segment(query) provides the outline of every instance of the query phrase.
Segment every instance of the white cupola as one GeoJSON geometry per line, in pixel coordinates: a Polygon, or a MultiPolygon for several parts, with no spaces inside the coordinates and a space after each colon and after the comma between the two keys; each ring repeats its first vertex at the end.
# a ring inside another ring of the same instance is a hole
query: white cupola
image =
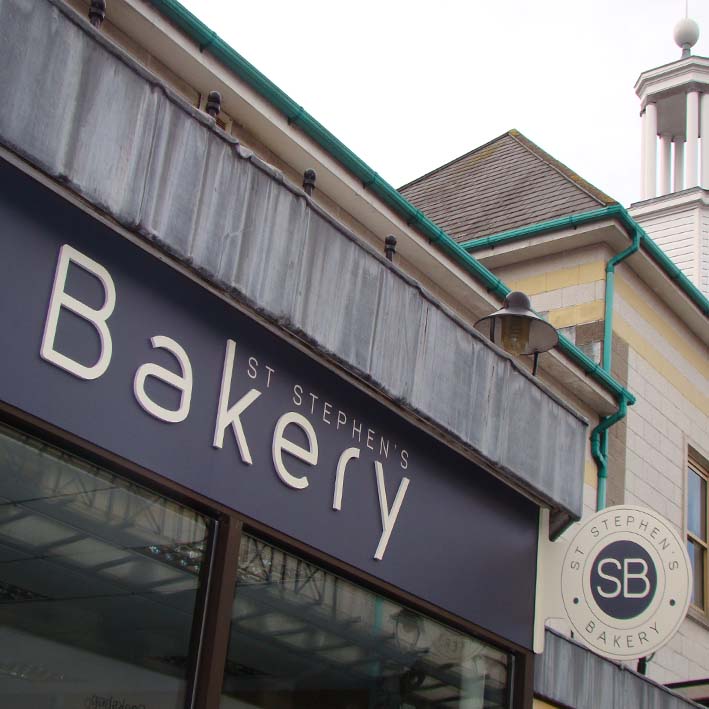
{"type": "Polygon", "coordinates": [[[675,26],[674,40],[681,49],[681,56],[677,61],[643,72],[636,82],[635,89],[641,103],[641,201],[631,205],[631,214],[705,295],[709,292],[709,58],[691,55],[691,50],[699,38],[699,27],[692,19],[686,17],[675,26]]]}

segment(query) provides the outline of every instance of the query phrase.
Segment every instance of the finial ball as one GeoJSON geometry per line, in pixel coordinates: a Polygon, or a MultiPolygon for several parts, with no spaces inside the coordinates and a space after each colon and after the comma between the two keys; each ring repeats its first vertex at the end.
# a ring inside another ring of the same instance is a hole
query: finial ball
{"type": "Polygon", "coordinates": [[[689,18],[684,18],[677,23],[674,29],[674,39],[676,43],[680,48],[691,47],[697,43],[700,32],[698,24],[693,20],[689,18]]]}

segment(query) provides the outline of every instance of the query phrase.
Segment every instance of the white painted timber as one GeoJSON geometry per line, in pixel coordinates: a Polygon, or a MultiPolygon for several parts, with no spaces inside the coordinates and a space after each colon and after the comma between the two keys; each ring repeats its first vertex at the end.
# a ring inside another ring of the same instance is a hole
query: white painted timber
{"type": "Polygon", "coordinates": [[[676,136],[673,141],[674,149],[673,192],[677,192],[684,189],[684,156],[685,152],[684,147],[684,140],[676,136]]]}
{"type": "Polygon", "coordinates": [[[656,196],[657,172],[657,106],[653,103],[649,103],[646,107],[645,116],[644,165],[645,163],[644,188],[644,193],[646,198],[651,198],[656,196]]]}
{"type": "Polygon", "coordinates": [[[701,97],[700,131],[701,141],[701,186],[706,189],[709,189],[709,92],[704,92],[701,97]]]}
{"type": "Polygon", "coordinates": [[[659,191],[660,195],[669,194],[671,187],[671,143],[672,139],[670,135],[660,135],[660,184],[659,191]]]}
{"type": "Polygon", "coordinates": [[[687,109],[686,128],[687,140],[685,164],[686,169],[685,182],[686,186],[690,188],[699,185],[698,176],[698,149],[699,127],[699,93],[696,91],[691,91],[687,93],[687,109]]]}

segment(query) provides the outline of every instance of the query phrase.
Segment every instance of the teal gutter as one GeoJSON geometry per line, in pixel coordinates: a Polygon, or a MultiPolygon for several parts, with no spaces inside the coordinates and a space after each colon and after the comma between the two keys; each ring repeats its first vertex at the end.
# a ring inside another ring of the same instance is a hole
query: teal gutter
{"type": "MultiPolygon", "coordinates": [[[[174,0],[149,0],[153,6],[196,42],[202,51],[208,51],[217,59],[236,74],[286,117],[289,123],[297,126],[361,181],[363,186],[377,196],[407,222],[454,259],[490,291],[502,299],[511,290],[441,229],[405,199],[373,170],[295,102],[178,2],[174,0]]],[[[560,349],[586,373],[619,400],[623,398],[634,403],[634,397],[605,371],[571,343],[562,337],[559,344],[560,349]]]]}
{"type": "Polygon", "coordinates": [[[647,234],[622,205],[614,204],[606,207],[575,215],[555,219],[503,232],[490,236],[467,241],[460,244],[467,252],[474,252],[542,234],[575,227],[608,219],[617,219],[633,239],[638,232],[640,248],[644,250],[670,279],[676,282],[678,286],[700,311],[704,316],[709,316],[709,301],[647,234]]]}
{"type": "Polygon", "coordinates": [[[493,248],[501,244],[516,241],[522,238],[528,238],[540,234],[578,226],[609,218],[609,208],[620,205],[613,205],[574,215],[566,216],[513,229],[488,236],[461,242],[461,246],[468,251],[477,251],[486,248],[493,248]]]}
{"type": "MultiPolygon", "coordinates": [[[[468,252],[487,249],[533,236],[609,219],[617,219],[632,238],[631,245],[610,259],[606,265],[606,275],[604,313],[604,331],[602,369],[610,375],[612,352],[612,327],[615,266],[641,248],[650,256],[665,274],[675,282],[705,316],[709,315],[709,301],[691,282],[637,223],[624,207],[616,204],[607,207],[549,221],[462,243],[468,252]]],[[[622,395],[618,400],[619,408],[613,415],[602,418],[591,434],[591,452],[597,467],[598,480],[597,493],[597,510],[606,508],[608,465],[608,429],[625,417],[628,405],[635,402],[622,395]]]]}

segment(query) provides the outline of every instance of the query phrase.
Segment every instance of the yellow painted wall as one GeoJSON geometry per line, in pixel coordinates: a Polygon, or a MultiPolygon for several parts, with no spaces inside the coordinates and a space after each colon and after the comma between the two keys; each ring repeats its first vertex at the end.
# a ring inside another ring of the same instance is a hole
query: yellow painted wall
{"type": "MultiPolygon", "coordinates": [[[[613,320],[614,330],[639,354],[666,380],[689,401],[701,411],[709,413],[709,398],[686,376],[653,346],[651,342],[632,327],[616,312],[613,320]]],[[[705,375],[709,366],[705,360],[699,372],[705,375]]],[[[673,347],[680,348],[683,343],[672,340],[673,347]]],[[[682,348],[683,352],[686,355],[686,348],[682,348]]]]}
{"type": "Polygon", "coordinates": [[[595,261],[564,268],[552,270],[526,277],[509,280],[508,285],[511,289],[520,290],[531,295],[594,282],[604,280],[605,276],[605,261],[595,261]]]}
{"type": "Polygon", "coordinates": [[[535,697],[533,700],[533,709],[557,709],[555,706],[535,697]]]}
{"type": "Polygon", "coordinates": [[[595,301],[553,310],[548,313],[548,321],[557,328],[562,328],[602,320],[604,316],[604,304],[603,300],[597,300],[595,301]]]}
{"type": "Polygon", "coordinates": [[[624,279],[616,279],[616,296],[620,296],[627,303],[649,324],[668,341],[672,343],[672,347],[678,351],[691,365],[701,372],[706,372],[708,367],[707,352],[700,352],[700,347],[690,344],[688,337],[682,335],[682,327],[676,327],[674,322],[666,315],[659,312],[643,295],[624,279]]]}

